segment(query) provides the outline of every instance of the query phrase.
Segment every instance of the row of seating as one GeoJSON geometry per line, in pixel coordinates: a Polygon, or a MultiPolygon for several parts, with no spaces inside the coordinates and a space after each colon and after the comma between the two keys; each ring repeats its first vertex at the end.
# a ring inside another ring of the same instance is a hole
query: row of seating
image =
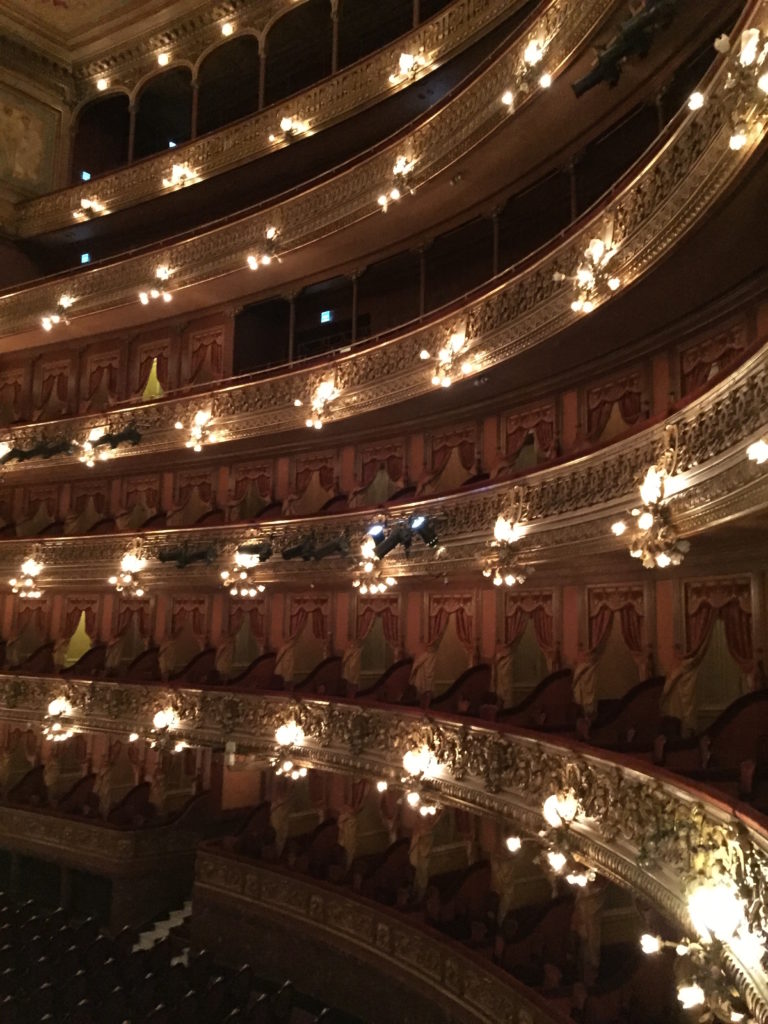
{"type": "Polygon", "coordinates": [[[137,931],[126,929],[113,939],[99,930],[95,920],[69,921],[61,908],[49,913],[32,901],[18,901],[0,892],[0,1020],[5,1024],[134,1024],[145,1021],[154,1024],[262,1024],[340,1024],[351,1019],[328,1008],[318,1011],[305,1009],[307,1003],[288,982],[276,990],[260,981],[247,964],[236,970],[216,964],[208,951],[181,952],[172,934],[147,949],[137,942],[137,931]]]}

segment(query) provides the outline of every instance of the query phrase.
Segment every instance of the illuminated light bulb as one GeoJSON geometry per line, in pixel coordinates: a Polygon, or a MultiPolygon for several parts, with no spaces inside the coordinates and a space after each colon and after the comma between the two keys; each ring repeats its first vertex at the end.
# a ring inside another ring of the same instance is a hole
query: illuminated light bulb
{"type": "Polygon", "coordinates": [[[571,789],[566,793],[553,794],[544,801],[542,808],[542,813],[545,820],[551,827],[558,828],[563,825],[570,824],[575,818],[579,808],[578,801],[571,789]]]}
{"type": "Polygon", "coordinates": [[[424,743],[420,748],[408,750],[403,757],[403,768],[409,775],[414,776],[426,775],[432,773],[439,766],[429,747],[424,743]]]}
{"type": "Polygon", "coordinates": [[[50,702],[48,706],[48,714],[53,717],[65,716],[68,717],[72,715],[72,707],[65,697],[59,697],[50,702]]]}
{"type": "Polygon", "coordinates": [[[512,106],[514,99],[513,93],[508,90],[503,93],[501,98],[501,102],[506,106],[512,106]]]}
{"type": "Polygon", "coordinates": [[[379,780],[376,784],[377,791],[380,793],[387,791],[388,787],[387,781],[383,780],[379,780]]]}
{"type": "Polygon", "coordinates": [[[523,54],[523,58],[527,65],[533,66],[542,60],[544,53],[544,49],[542,43],[538,40],[531,40],[526,46],[523,54]]]}
{"type": "Polygon", "coordinates": [[[468,361],[464,361],[461,365],[461,371],[462,375],[467,376],[471,374],[473,369],[472,364],[468,361]]]}
{"type": "Polygon", "coordinates": [[[419,793],[415,791],[409,791],[406,796],[407,803],[413,808],[417,807],[421,800],[419,793]]]}
{"type": "Polygon", "coordinates": [[[297,724],[294,719],[278,728],[275,733],[275,740],[279,746],[288,746],[303,745],[305,737],[304,730],[297,724]]]}
{"type": "Polygon", "coordinates": [[[638,518],[638,526],[641,531],[649,531],[653,525],[654,519],[652,513],[647,511],[642,513],[638,518]]]}
{"type": "Polygon", "coordinates": [[[539,78],[539,83],[542,88],[549,88],[552,84],[552,77],[550,73],[545,73],[539,78]]]}
{"type": "Polygon", "coordinates": [[[172,295],[171,293],[166,291],[162,293],[162,297],[164,302],[170,302],[172,299],[172,295]]]}
{"type": "Polygon", "coordinates": [[[390,587],[396,585],[397,580],[390,576],[388,577],[387,577],[385,581],[386,585],[390,587]]]}
{"type": "Polygon", "coordinates": [[[131,732],[128,737],[128,741],[132,743],[137,741],[139,738],[139,734],[135,732],[131,732]]]}
{"type": "Polygon", "coordinates": [[[575,312],[581,312],[583,309],[583,302],[580,300],[574,300],[570,305],[571,310],[575,312]]]}
{"type": "Polygon", "coordinates": [[[380,206],[386,211],[387,203],[388,205],[388,200],[386,195],[383,194],[379,196],[377,201],[380,206]]]}
{"type": "Polygon", "coordinates": [[[696,111],[702,108],[705,102],[705,96],[699,91],[694,91],[690,96],[688,102],[688,107],[690,111],[696,111]]]}
{"type": "Polygon", "coordinates": [[[59,306],[64,309],[70,308],[73,304],[75,300],[73,297],[68,294],[63,294],[59,299],[59,306]]]}
{"type": "Polygon", "coordinates": [[[757,57],[757,52],[760,41],[760,30],[755,28],[751,28],[743,31],[741,35],[741,47],[739,55],[739,62],[746,67],[751,66],[755,61],[757,57]]]}
{"type": "Polygon", "coordinates": [[[259,262],[257,257],[251,254],[252,255],[248,255],[247,260],[248,267],[252,270],[258,270],[259,262]]]}
{"type": "Polygon", "coordinates": [[[732,151],[739,151],[745,147],[747,141],[746,128],[741,126],[739,126],[730,137],[729,142],[729,146],[732,151]]]}
{"type": "Polygon", "coordinates": [[[582,305],[583,312],[588,313],[592,312],[594,308],[594,303],[590,300],[585,300],[582,305]]]}
{"type": "Polygon", "coordinates": [[[171,275],[171,268],[167,265],[160,265],[156,267],[155,274],[158,280],[165,281],[169,279],[171,275]]]}
{"type": "Polygon", "coordinates": [[[415,56],[409,53],[401,53],[399,57],[398,66],[400,74],[405,75],[412,71],[416,63],[416,59],[415,56]]]}
{"type": "Polygon", "coordinates": [[[272,261],[272,257],[268,254],[264,254],[261,258],[261,265],[265,266],[270,265],[272,261]]]}
{"type": "Polygon", "coordinates": [[[509,852],[514,853],[519,852],[522,847],[522,840],[520,836],[514,835],[506,837],[505,843],[509,852]]]}
{"type": "Polygon", "coordinates": [[[682,1005],[683,1009],[691,1009],[703,1005],[705,998],[705,994],[701,986],[696,983],[679,987],[677,995],[679,1001],[682,1005]]]}
{"type": "Polygon", "coordinates": [[[695,930],[703,942],[709,942],[713,936],[723,942],[728,942],[741,927],[746,925],[745,906],[735,889],[725,884],[703,883],[688,894],[688,912],[695,930]]]}
{"type": "Polygon", "coordinates": [[[655,467],[650,467],[647,472],[643,481],[640,487],[640,494],[643,504],[648,505],[652,505],[657,503],[661,500],[663,493],[663,481],[664,473],[655,467]]]}
{"type": "Polygon", "coordinates": [[[764,439],[760,439],[747,447],[746,454],[748,459],[755,462],[759,465],[764,464],[768,459],[768,442],[764,439]]]}
{"type": "Polygon", "coordinates": [[[285,133],[289,133],[293,129],[294,125],[293,118],[289,116],[285,116],[281,118],[279,124],[280,130],[285,133]]]}
{"type": "Polygon", "coordinates": [[[507,586],[511,586],[515,583],[515,579],[513,575],[507,574],[504,578],[504,582],[507,586]]]}
{"type": "Polygon", "coordinates": [[[502,577],[498,574],[494,576],[493,581],[494,586],[501,586],[503,582],[502,577]]]}
{"type": "Polygon", "coordinates": [[[452,382],[451,378],[445,375],[440,382],[440,383],[443,388],[447,388],[451,386],[452,382]]]}
{"type": "Polygon", "coordinates": [[[640,941],[642,952],[647,955],[652,955],[658,953],[662,948],[662,943],[660,938],[646,933],[641,936],[640,941]]]}
{"type": "Polygon", "coordinates": [[[301,407],[303,404],[302,400],[298,398],[296,398],[293,403],[295,408],[296,407],[301,407]]]}
{"type": "Polygon", "coordinates": [[[612,524],[611,530],[614,535],[618,537],[622,536],[627,530],[627,524],[623,521],[617,521],[612,524]]]}
{"type": "Polygon", "coordinates": [[[234,25],[230,22],[224,22],[221,26],[221,33],[223,36],[228,37],[232,35],[234,31],[234,25]]]}
{"type": "Polygon", "coordinates": [[[168,65],[170,61],[170,55],[166,52],[162,52],[157,55],[157,62],[159,66],[164,67],[168,65]]]}
{"type": "Polygon", "coordinates": [[[567,859],[565,855],[558,851],[549,851],[547,855],[547,859],[551,869],[557,874],[561,872],[567,863],[567,859]]]}
{"type": "Polygon", "coordinates": [[[610,277],[607,282],[608,286],[611,291],[615,291],[619,289],[621,285],[621,280],[617,277],[610,277]]]}
{"type": "Polygon", "coordinates": [[[759,77],[757,83],[757,87],[764,93],[768,93],[768,71],[759,77]]]}
{"type": "Polygon", "coordinates": [[[153,725],[156,730],[170,730],[178,728],[180,721],[178,714],[171,707],[157,711],[153,718],[153,725]]]}
{"type": "Polygon", "coordinates": [[[422,360],[427,360],[431,358],[430,353],[426,349],[422,349],[418,357],[422,360]]]}
{"type": "Polygon", "coordinates": [[[177,430],[182,430],[183,428],[183,423],[180,421],[176,421],[173,427],[177,430]]]}
{"type": "Polygon", "coordinates": [[[97,90],[102,92],[108,90],[109,83],[106,78],[99,78],[96,83],[97,90]]]}
{"type": "Polygon", "coordinates": [[[401,195],[400,191],[397,187],[393,187],[390,191],[389,195],[391,200],[396,201],[400,199],[401,195]]]}

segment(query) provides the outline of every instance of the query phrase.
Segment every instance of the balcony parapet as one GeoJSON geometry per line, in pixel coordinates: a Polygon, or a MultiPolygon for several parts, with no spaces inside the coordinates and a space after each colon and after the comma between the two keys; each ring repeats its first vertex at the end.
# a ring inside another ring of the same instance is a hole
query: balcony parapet
{"type": "MultiPolygon", "coordinates": [[[[566,1018],[543,998],[482,957],[424,927],[411,922],[407,916],[360,897],[353,897],[322,883],[280,869],[270,869],[234,855],[223,855],[203,846],[196,857],[195,911],[205,922],[211,913],[234,913],[244,918],[259,916],[285,924],[286,918],[302,937],[315,937],[339,950],[347,949],[376,968],[385,964],[387,975],[402,978],[406,987],[415,985],[438,1006],[447,1004],[461,1014],[462,1021],[475,1022],[524,1020],[530,1024],[566,1024],[566,1018]]],[[[218,934],[222,952],[237,951],[238,942],[218,934]]],[[[205,944],[209,948],[216,945],[216,936],[209,936],[205,944]]],[[[200,927],[195,919],[193,929],[200,927]]]]}
{"type": "MultiPolygon", "coordinates": [[[[694,933],[686,897],[693,882],[718,878],[733,886],[748,909],[752,932],[764,948],[768,935],[768,832],[742,807],[642,762],[618,755],[611,757],[573,741],[552,741],[523,730],[488,725],[357,701],[297,700],[288,696],[270,696],[70,680],[54,682],[38,678],[0,676],[0,707],[6,720],[17,722],[41,721],[52,698],[64,694],[72,706],[74,727],[110,733],[139,731],[149,734],[156,711],[172,707],[180,719],[174,738],[199,746],[235,743],[238,750],[268,761],[276,749],[276,729],[293,720],[304,732],[291,754],[295,763],[324,770],[395,780],[402,778],[404,753],[427,746],[436,762],[429,783],[439,800],[470,808],[534,834],[544,827],[542,804],[551,795],[573,790],[580,809],[568,832],[573,849],[602,874],[644,896],[687,933],[694,933]]],[[[761,963],[741,944],[724,942],[724,955],[757,1023],[768,1023],[768,979],[761,963]]]]}
{"type": "MultiPolygon", "coordinates": [[[[767,344],[722,381],[681,411],[599,450],[507,481],[419,501],[386,506],[390,520],[418,513],[435,518],[445,553],[441,564],[447,569],[476,571],[486,553],[496,519],[515,506],[526,529],[526,557],[541,564],[618,548],[622,544],[609,530],[611,522],[626,509],[647,469],[658,462],[674,435],[677,446],[676,490],[670,502],[681,534],[691,534],[768,503],[768,472],[746,459],[746,446],[768,427],[768,348],[767,344]]],[[[199,586],[220,584],[214,563],[230,561],[237,546],[252,536],[270,536],[277,549],[294,546],[312,529],[320,545],[348,530],[351,539],[366,533],[376,509],[247,524],[143,532],[143,544],[150,559],[182,542],[210,549],[213,565],[196,564],[187,568],[185,578],[199,586]]],[[[48,585],[55,586],[77,580],[104,582],[125,553],[126,535],[118,534],[40,539],[48,585]]],[[[338,566],[320,563],[286,562],[275,559],[264,565],[264,580],[313,579],[329,571],[338,577],[338,566]]],[[[406,559],[393,554],[386,564],[405,577],[434,570],[434,552],[419,544],[406,559]]],[[[9,540],[0,542],[0,566],[13,574],[28,553],[30,540],[9,540]]],[[[161,568],[151,561],[143,580],[163,584],[161,568]]]]}
{"type": "MultiPolygon", "coordinates": [[[[0,331],[4,335],[40,328],[40,317],[56,307],[63,292],[71,294],[77,302],[73,313],[76,317],[137,301],[138,292],[154,279],[159,261],[173,268],[173,290],[244,270],[247,255],[262,245],[267,229],[274,226],[279,234],[281,254],[287,258],[291,252],[333,232],[339,231],[380,210],[376,197],[391,184],[395,162],[404,153],[416,161],[414,184],[422,186],[500,126],[509,115],[500,98],[525,64],[524,53],[531,40],[546,40],[546,71],[554,77],[612,9],[615,0],[553,0],[528,25],[526,33],[517,37],[500,57],[411,131],[363,157],[342,173],[334,174],[258,212],[142,253],[71,275],[48,279],[0,298],[0,331]]],[[[523,102],[528,104],[539,90],[533,88],[523,102]]]]}
{"type": "MultiPolygon", "coordinates": [[[[111,213],[168,193],[162,179],[171,179],[172,164],[188,165],[202,181],[279,148],[287,142],[273,143],[269,138],[285,115],[306,126],[301,137],[316,133],[404,89],[474,42],[480,35],[511,14],[523,0],[511,5],[503,0],[455,0],[447,8],[392,45],[370,55],[317,84],[232,125],[165,152],[79,185],[24,202],[17,208],[15,228],[18,235],[25,238],[71,226],[73,214],[81,212],[81,200],[98,194],[99,201],[111,213]],[[414,78],[408,77],[394,84],[389,80],[402,52],[419,53],[429,54],[430,64],[414,78]]],[[[174,56],[186,59],[186,48],[174,56]]]]}

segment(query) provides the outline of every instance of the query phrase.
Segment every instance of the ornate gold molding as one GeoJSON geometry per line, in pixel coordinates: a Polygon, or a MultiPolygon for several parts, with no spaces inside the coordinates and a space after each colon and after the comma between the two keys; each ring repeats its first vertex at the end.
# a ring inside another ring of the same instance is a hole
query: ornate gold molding
{"type": "Polygon", "coordinates": [[[506,973],[426,929],[409,925],[407,916],[302,877],[231,856],[224,856],[204,847],[199,850],[196,862],[195,901],[204,909],[208,906],[236,907],[243,913],[259,913],[300,924],[301,935],[315,936],[339,949],[351,949],[355,954],[395,972],[426,994],[431,991],[437,1004],[452,1003],[463,1022],[524,1021],[528,1024],[565,1024],[565,1018],[545,1001],[506,973]]]}
{"type": "MultiPolygon", "coordinates": [[[[692,931],[685,898],[688,882],[717,865],[727,873],[749,908],[751,926],[764,944],[768,938],[768,832],[724,801],[662,770],[651,771],[648,763],[597,752],[579,743],[566,744],[501,727],[377,706],[325,700],[298,701],[288,696],[268,696],[82,681],[0,676],[0,705],[7,720],[40,722],[52,697],[65,696],[71,702],[75,726],[109,733],[150,730],[155,711],[172,706],[180,717],[178,736],[195,745],[221,746],[227,741],[266,759],[274,753],[276,728],[293,719],[303,728],[304,740],[292,755],[295,762],[331,771],[352,772],[378,778],[400,779],[404,752],[427,745],[439,764],[432,783],[440,798],[517,824],[532,832],[542,828],[542,803],[550,794],[573,789],[583,812],[571,828],[571,837],[582,857],[615,880],[643,894],[686,931],[692,931]]],[[[768,1024],[768,980],[762,966],[740,962],[732,948],[727,955],[758,1024],[768,1024]]]]}
{"type": "MultiPolygon", "coordinates": [[[[541,564],[621,548],[609,528],[617,512],[621,512],[648,467],[657,463],[668,444],[671,431],[679,438],[676,490],[672,502],[681,532],[694,533],[768,503],[768,472],[746,460],[746,443],[768,426],[768,344],[724,380],[691,403],[684,411],[593,453],[504,482],[456,494],[388,507],[387,515],[393,521],[417,512],[433,517],[446,554],[436,563],[432,549],[415,545],[407,559],[394,553],[386,563],[403,576],[440,571],[476,570],[483,557],[496,519],[514,504],[527,533],[522,546],[526,559],[541,564]]],[[[184,541],[192,547],[211,548],[217,567],[200,565],[187,568],[184,579],[197,585],[219,586],[218,569],[233,557],[234,549],[249,536],[270,536],[278,549],[294,545],[312,528],[321,545],[347,529],[353,544],[370,526],[371,510],[270,522],[253,526],[245,523],[197,529],[150,531],[141,534],[149,558],[184,541]]],[[[40,539],[48,586],[72,582],[73,577],[102,585],[118,564],[130,541],[122,534],[40,539]]],[[[307,580],[327,573],[338,580],[339,564],[290,562],[274,559],[263,567],[263,580],[307,580]]],[[[28,553],[30,540],[5,541],[0,546],[0,567],[13,573],[28,553]]],[[[167,584],[168,577],[151,564],[141,578],[150,583],[167,584]]]]}
{"type": "MultiPolygon", "coordinates": [[[[306,125],[313,134],[409,86],[411,78],[393,86],[388,77],[397,68],[400,52],[429,53],[431,63],[423,74],[461,50],[523,3],[518,0],[511,6],[507,0],[455,0],[448,7],[391,46],[378,51],[308,89],[234,124],[204,137],[83,184],[28,201],[18,207],[15,231],[22,237],[31,237],[71,225],[73,214],[81,210],[81,200],[96,195],[110,213],[156,197],[170,190],[163,185],[163,178],[170,179],[173,164],[187,164],[203,180],[272,151],[286,143],[271,143],[268,136],[276,131],[282,116],[290,116],[306,125]]],[[[113,72],[110,57],[90,65],[89,77],[81,82],[81,91],[87,86],[95,98],[95,78],[120,74],[120,85],[134,86],[156,62],[157,43],[149,41],[128,69],[132,73],[125,79],[126,69],[121,63],[113,72]]],[[[211,11],[206,16],[212,23],[191,38],[174,57],[189,60],[193,43],[195,55],[222,38],[211,11]]],[[[285,0],[265,6],[242,7],[248,15],[242,26],[255,29],[274,19],[277,10],[287,10],[296,5],[285,0]]]]}
{"type": "MultiPolygon", "coordinates": [[[[546,66],[553,76],[614,6],[614,0],[552,0],[521,37],[516,38],[507,50],[461,92],[444,103],[405,138],[381,148],[346,171],[255,214],[158,249],[15,292],[0,298],[0,329],[5,335],[39,326],[40,317],[56,308],[63,291],[75,297],[74,317],[137,300],[138,292],[154,279],[156,266],[161,262],[173,268],[172,288],[184,287],[243,269],[248,253],[261,247],[267,228],[276,227],[283,255],[330,233],[338,231],[380,210],[376,200],[383,187],[391,185],[394,162],[405,152],[417,162],[412,183],[422,186],[499,126],[509,114],[500,98],[511,82],[516,81],[527,43],[534,38],[547,40],[546,66]]],[[[310,383],[305,372],[295,377],[297,389],[310,383]]],[[[348,368],[342,372],[353,383],[348,368]]],[[[406,376],[414,377],[411,365],[406,376]]]]}

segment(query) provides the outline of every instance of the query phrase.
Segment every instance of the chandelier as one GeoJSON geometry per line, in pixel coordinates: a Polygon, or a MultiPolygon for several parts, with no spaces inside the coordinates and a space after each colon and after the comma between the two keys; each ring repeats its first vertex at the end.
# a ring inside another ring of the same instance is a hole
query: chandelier
{"type": "Polygon", "coordinates": [[[279,131],[275,133],[270,133],[268,138],[271,143],[276,143],[282,141],[289,141],[300,135],[307,133],[310,125],[294,116],[287,115],[282,117],[279,123],[279,131]]]}
{"type": "Polygon", "coordinates": [[[361,544],[361,556],[352,585],[361,596],[381,594],[385,593],[389,588],[397,585],[397,580],[392,576],[383,572],[375,551],[376,541],[374,536],[367,533],[361,544]]]}
{"type": "Polygon", "coordinates": [[[65,325],[69,325],[68,311],[75,302],[75,298],[68,294],[64,294],[59,297],[56,312],[41,317],[41,325],[46,332],[50,332],[53,327],[61,324],[65,325]]]}
{"type": "Polygon", "coordinates": [[[9,583],[14,594],[18,595],[20,599],[34,600],[41,599],[41,590],[38,585],[38,578],[44,567],[36,553],[22,561],[20,568],[20,577],[10,579],[9,583]]]}
{"type": "Polygon", "coordinates": [[[118,593],[123,593],[126,598],[142,598],[146,592],[141,585],[139,577],[142,571],[146,568],[147,560],[141,553],[140,541],[136,540],[131,550],[124,554],[121,560],[119,571],[116,575],[111,576],[108,581],[118,593]]]}
{"type": "Polygon", "coordinates": [[[398,200],[406,193],[412,194],[415,189],[411,182],[411,177],[416,161],[412,156],[398,155],[392,170],[392,184],[386,192],[380,194],[377,201],[383,212],[387,212],[389,204],[398,200]]]}
{"type": "Polygon", "coordinates": [[[416,54],[401,52],[398,61],[398,70],[389,76],[389,83],[394,86],[399,85],[408,80],[413,81],[419,74],[424,69],[431,63],[426,55],[422,46],[416,54]]]}
{"type": "Polygon", "coordinates": [[[589,313],[593,311],[600,299],[618,290],[621,285],[621,279],[609,270],[609,265],[618,250],[613,244],[605,241],[601,238],[596,237],[591,240],[573,274],[568,275],[557,269],[553,274],[553,280],[558,283],[570,280],[574,289],[574,297],[571,303],[572,312],[589,313]]]}
{"type": "MultiPolygon", "coordinates": [[[[318,383],[309,400],[310,408],[310,413],[305,420],[306,427],[318,430],[322,428],[324,419],[332,402],[336,400],[341,393],[333,378],[327,378],[318,383]]],[[[297,397],[294,401],[294,406],[298,408],[303,406],[303,400],[297,397]]]]}
{"type": "MultiPolygon", "coordinates": [[[[669,475],[665,467],[651,466],[639,488],[641,505],[632,509],[633,534],[630,546],[630,555],[641,560],[644,568],[663,568],[680,565],[690,548],[689,541],[680,538],[673,522],[671,509],[665,496],[666,481],[669,475]]],[[[622,537],[630,528],[626,520],[620,520],[613,523],[611,529],[615,536],[622,537]]]]}
{"type": "Polygon", "coordinates": [[[275,732],[275,741],[277,745],[277,751],[270,761],[276,776],[286,776],[294,781],[307,776],[309,770],[305,767],[296,765],[293,759],[294,755],[294,748],[300,747],[304,744],[305,735],[303,728],[294,720],[290,720],[277,728],[275,732]]]}
{"type": "Polygon", "coordinates": [[[264,242],[260,251],[256,253],[252,253],[247,256],[247,264],[250,269],[254,271],[261,266],[267,266],[271,264],[273,260],[280,262],[279,256],[277,252],[277,241],[279,233],[276,227],[272,226],[268,226],[264,232],[264,242]]]}
{"type": "Polygon", "coordinates": [[[161,265],[156,268],[155,273],[156,282],[153,286],[139,291],[138,295],[140,303],[146,306],[152,301],[160,299],[167,303],[171,301],[172,297],[172,293],[166,286],[173,273],[172,269],[167,265],[161,265]]]}
{"type": "Polygon", "coordinates": [[[537,84],[544,89],[551,87],[552,82],[552,75],[547,72],[541,72],[540,68],[546,52],[547,40],[532,39],[526,44],[522,58],[518,63],[514,73],[514,85],[506,90],[501,97],[501,101],[506,107],[513,108],[517,96],[527,96],[537,84]]]}
{"type": "MultiPolygon", "coordinates": [[[[749,28],[741,32],[738,47],[733,47],[728,35],[722,35],[713,43],[717,52],[727,57],[727,75],[720,94],[712,98],[723,105],[730,128],[729,148],[737,152],[746,146],[752,128],[761,131],[768,111],[768,40],[760,28],[749,28]]],[[[689,97],[688,108],[693,111],[701,109],[707,101],[707,97],[697,90],[689,97]]]]}
{"type": "MultiPolygon", "coordinates": [[[[205,443],[215,443],[218,438],[209,425],[212,419],[212,414],[210,410],[198,410],[194,415],[189,430],[189,436],[184,446],[199,453],[205,443]]],[[[184,430],[184,423],[179,419],[174,425],[176,430],[184,430]]]]}
{"type": "Polygon", "coordinates": [[[446,340],[434,356],[425,348],[420,351],[420,359],[424,361],[434,359],[434,365],[431,382],[436,387],[449,388],[454,381],[470,375],[476,368],[477,353],[473,357],[469,357],[469,343],[464,326],[460,326],[450,331],[446,340]]]}
{"type": "Polygon", "coordinates": [[[494,539],[490,542],[491,554],[486,558],[482,572],[484,577],[492,579],[494,586],[506,586],[511,587],[525,582],[529,571],[520,562],[516,545],[525,533],[519,521],[520,508],[517,512],[518,517],[514,521],[499,515],[494,526],[494,539]]]}
{"type": "MultiPolygon", "coordinates": [[[[167,752],[179,753],[188,748],[189,744],[185,740],[176,738],[174,734],[180,728],[180,716],[173,707],[169,706],[156,712],[153,718],[152,728],[148,737],[151,748],[167,752]]],[[[139,734],[130,734],[137,738],[139,734]]]]}
{"type": "Polygon", "coordinates": [[[440,806],[434,795],[432,781],[441,766],[428,744],[422,742],[420,746],[407,750],[402,759],[405,775],[401,780],[406,787],[405,797],[406,803],[423,817],[435,816],[440,806]]]}

